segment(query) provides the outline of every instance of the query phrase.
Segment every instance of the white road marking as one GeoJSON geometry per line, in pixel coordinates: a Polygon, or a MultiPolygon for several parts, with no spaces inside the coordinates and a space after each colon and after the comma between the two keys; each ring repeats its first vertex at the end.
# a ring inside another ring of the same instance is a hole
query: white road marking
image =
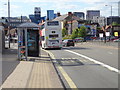
{"type": "Polygon", "coordinates": [[[114,54],[112,52],[108,52],[110,54],[114,54]]]}
{"type": "Polygon", "coordinates": [[[81,54],[68,50],[66,50],[64,51],[70,52],[77,55],[82,57],[91,61],[104,67],[107,68],[112,71],[116,72],[120,74],[120,71],[117,69],[108,65],[103,63],[91,58],[81,54]]]}

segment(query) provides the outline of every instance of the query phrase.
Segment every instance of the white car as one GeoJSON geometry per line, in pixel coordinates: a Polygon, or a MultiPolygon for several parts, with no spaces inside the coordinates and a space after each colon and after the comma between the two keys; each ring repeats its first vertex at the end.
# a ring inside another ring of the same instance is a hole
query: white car
{"type": "Polygon", "coordinates": [[[120,42],[120,38],[113,40],[115,42],[120,42]]]}

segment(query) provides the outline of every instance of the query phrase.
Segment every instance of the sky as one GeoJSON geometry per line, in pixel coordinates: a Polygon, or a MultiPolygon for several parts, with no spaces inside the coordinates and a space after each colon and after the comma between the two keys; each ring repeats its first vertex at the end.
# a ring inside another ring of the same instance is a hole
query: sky
{"type": "MultiPolygon", "coordinates": [[[[34,14],[34,7],[41,7],[41,14],[42,16],[46,16],[47,14],[47,10],[54,10],[55,13],[59,12],[62,14],[60,15],[67,14],[69,12],[84,12],[86,16],[86,11],[89,10],[100,10],[101,17],[102,16],[103,16],[107,17],[111,15],[111,5],[112,7],[112,15],[114,16],[118,16],[118,1],[120,1],[120,0],[105,0],[107,1],[103,0],[10,0],[10,16],[14,17],[19,16],[25,16],[29,17],[29,14],[34,14]],[[109,6],[104,6],[107,5],[109,6]]],[[[8,12],[7,6],[8,6],[7,4],[8,0],[0,0],[0,17],[6,17],[8,16],[7,12],[8,12]]]]}

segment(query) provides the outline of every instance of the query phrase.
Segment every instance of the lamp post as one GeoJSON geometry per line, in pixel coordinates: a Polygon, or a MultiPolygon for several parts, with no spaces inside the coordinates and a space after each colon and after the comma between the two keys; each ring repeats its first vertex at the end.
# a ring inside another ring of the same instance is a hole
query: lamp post
{"type": "MultiPolygon", "coordinates": [[[[110,6],[111,8],[111,23],[110,21],[111,25],[110,34],[111,37],[112,33],[112,5],[104,5],[106,6],[110,6]]],[[[110,41],[110,38],[109,39],[110,41]]]]}
{"type": "Polygon", "coordinates": [[[10,47],[10,0],[8,0],[8,30],[9,42],[9,49],[10,47]]]}
{"type": "Polygon", "coordinates": [[[104,5],[106,6],[110,6],[111,8],[111,26],[112,24],[112,5],[104,5]]]}

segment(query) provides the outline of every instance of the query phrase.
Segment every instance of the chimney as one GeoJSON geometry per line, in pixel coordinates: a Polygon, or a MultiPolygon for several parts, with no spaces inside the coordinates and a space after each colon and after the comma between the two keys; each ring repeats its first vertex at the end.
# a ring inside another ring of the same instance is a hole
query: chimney
{"type": "Polygon", "coordinates": [[[57,17],[61,16],[59,11],[58,13],[57,11],[57,17]]]}
{"type": "Polygon", "coordinates": [[[68,12],[69,17],[71,14],[72,16],[72,12],[68,12]]]}

